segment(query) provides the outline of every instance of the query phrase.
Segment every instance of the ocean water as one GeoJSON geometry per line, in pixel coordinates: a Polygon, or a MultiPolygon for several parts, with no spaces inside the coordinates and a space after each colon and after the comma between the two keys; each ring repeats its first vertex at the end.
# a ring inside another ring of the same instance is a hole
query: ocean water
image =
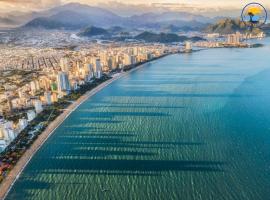
{"type": "Polygon", "coordinates": [[[67,199],[72,200],[98,199],[135,200],[171,200],[175,199],[192,200],[268,200],[270,192],[270,48],[270,39],[265,39],[265,47],[254,49],[215,49],[205,50],[191,54],[172,55],[145,65],[144,67],[115,82],[88,100],[67,118],[32,159],[8,195],[7,200],[67,199]]]}

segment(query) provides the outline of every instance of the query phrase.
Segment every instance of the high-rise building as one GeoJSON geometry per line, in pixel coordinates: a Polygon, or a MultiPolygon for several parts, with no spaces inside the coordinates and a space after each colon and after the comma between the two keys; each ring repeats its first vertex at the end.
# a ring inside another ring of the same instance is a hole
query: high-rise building
{"type": "Polygon", "coordinates": [[[87,62],[84,66],[85,70],[86,73],[90,74],[93,70],[93,65],[88,63],[87,62]]]}
{"type": "Polygon", "coordinates": [[[115,70],[117,67],[116,58],[114,56],[110,56],[108,60],[108,66],[110,70],[115,70]]]}
{"type": "Polygon", "coordinates": [[[20,119],[19,120],[19,124],[18,122],[19,128],[19,130],[22,130],[26,128],[28,124],[28,121],[24,118],[20,119]]]}
{"type": "Polygon", "coordinates": [[[0,152],[2,152],[10,143],[11,142],[17,137],[17,134],[15,132],[13,128],[13,122],[3,120],[2,118],[0,121],[0,152]]]}
{"type": "Polygon", "coordinates": [[[128,54],[124,54],[123,64],[127,66],[132,64],[131,56],[128,54]]]}
{"type": "Polygon", "coordinates": [[[72,80],[71,82],[71,86],[73,90],[75,90],[79,89],[78,85],[78,81],[76,80],[72,80]]]}
{"type": "Polygon", "coordinates": [[[185,46],[185,51],[188,52],[192,51],[192,43],[188,41],[186,41],[185,46]]]}
{"type": "Polygon", "coordinates": [[[153,56],[150,52],[146,54],[147,56],[147,60],[149,60],[153,58],[153,56]]]}
{"type": "Polygon", "coordinates": [[[27,118],[28,122],[31,122],[36,116],[36,114],[34,110],[31,110],[27,111],[27,118]]]}
{"type": "Polygon", "coordinates": [[[132,65],[136,64],[137,60],[135,55],[132,55],[131,58],[131,63],[132,65]]]}
{"type": "Polygon", "coordinates": [[[236,44],[240,44],[241,39],[242,35],[240,32],[236,32],[235,37],[237,38],[235,39],[236,41],[235,40],[236,44]]]}
{"type": "Polygon", "coordinates": [[[241,34],[240,32],[236,32],[235,34],[229,34],[227,37],[227,42],[230,44],[240,44],[241,34]]]}
{"type": "Polygon", "coordinates": [[[70,86],[69,77],[68,79],[68,74],[64,72],[59,72],[57,78],[57,85],[58,91],[59,93],[64,92],[65,92],[69,93],[71,89],[70,86]]]}
{"type": "Polygon", "coordinates": [[[108,57],[107,52],[102,52],[98,55],[100,56],[100,61],[103,66],[107,66],[108,62],[108,57]]]}
{"type": "Polygon", "coordinates": [[[84,67],[85,77],[84,77],[86,81],[90,81],[93,77],[94,76],[93,71],[93,64],[85,63],[84,67]]]}
{"type": "Polygon", "coordinates": [[[101,78],[102,74],[102,72],[101,63],[99,58],[92,58],[93,67],[94,71],[94,74],[96,78],[101,78]]]}
{"type": "Polygon", "coordinates": [[[35,100],[34,103],[34,105],[36,113],[41,113],[43,111],[42,102],[39,100],[35,100]]]}
{"type": "Polygon", "coordinates": [[[5,140],[7,145],[16,138],[17,135],[15,134],[13,126],[13,122],[4,120],[2,119],[0,122],[0,140],[5,140]]]}
{"type": "Polygon", "coordinates": [[[132,51],[133,55],[137,56],[139,52],[139,48],[138,47],[134,47],[133,49],[133,53],[132,51]]]}
{"type": "Polygon", "coordinates": [[[40,84],[39,80],[35,80],[34,82],[35,82],[37,92],[39,89],[40,91],[40,84]]]}
{"type": "Polygon", "coordinates": [[[34,95],[37,90],[36,82],[35,81],[31,81],[30,84],[31,94],[34,95]]]}
{"type": "Polygon", "coordinates": [[[0,137],[0,152],[4,151],[5,149],[8,145],[7,141],[3,139],[0,137]]]}
{"type": "Polygon", "coordinates": [[[51,92],[46,91],[45,93],[44,91],[44,96],[45,102],[47,105],[51,105],[52,104],[51,93],[51,92]]]}
{"type": "Polygon", "coordinates": [[[234,39],[234,35],[233,34],[229,34],[227,37],[227,43],[232,44],[233,44],[235,40],[234,39]]]}
{"type": "Polygon", "coordinates": [[[83,65],[82,66],[82,62],[77,61],[76,64],[76,70],[79,71],[81,70],[79,69],[81,69],[83,65]]]}

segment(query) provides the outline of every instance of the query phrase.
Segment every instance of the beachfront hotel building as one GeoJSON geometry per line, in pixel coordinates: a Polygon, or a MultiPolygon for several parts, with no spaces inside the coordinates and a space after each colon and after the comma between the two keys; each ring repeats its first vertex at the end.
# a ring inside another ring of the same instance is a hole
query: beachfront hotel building
{"type": "Polygon", "coordinates": [[[27,119],[23,118],[21,119],[19,119],[19,124],[18,122],[19,130],[22,130],[26,128],[28,124],[28,123],[27,119]]]}
{"type": "Polygon", "coordinates": [[[14,126],[13,122],[4,120],[2,117],[0,120],[0,152],[2,151],[16,138],[17,134],[15,133],[14,126]]]}
{"type": "Polygon", "coordinates": [[[30,110],[28,111],[27,112],[27,118],[28,122],[30,122],[35,119],[36,115],[35,111],[34,110],[30,110]]]}
{"type": "Polygon", "coordinates": [[[35,100],[34,102],[35,112],[37,113],[41,113],[43,111],[42,102],[39,100],[35,100]]]}

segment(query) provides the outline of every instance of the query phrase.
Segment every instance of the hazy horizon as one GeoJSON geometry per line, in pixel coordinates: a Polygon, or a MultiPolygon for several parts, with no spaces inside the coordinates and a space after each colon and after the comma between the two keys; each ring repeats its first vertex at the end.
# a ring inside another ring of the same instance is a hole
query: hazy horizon
{"type": "MultiPolygon", "coordinates": [[[[206,12],[208,8],[215,8],[219,10],[240,9],[252,1],[245,0],[236,2],[235,0],[228,0],[224,2],[213,0],[181,0],[183,1],[175,0],[148,0],[146,4],[144,0],[133,0],[135,1],[127,0],[108,1],[100,0],[0,0],[0,10],[2,13],[6,13],[14,11],[19,12],[25,12],[45,10],[54,7],[62,5],[69,3],[76,3],[87,4],[93,6],[105,7],[108,9],[115,7],[115,5],[121,6],[123,10],[123,7],[129,7],[129,5],[137,5],[134,7],[141,8],[145,8],[150,7],[158,10],[159,9],[184,10],[195,10],[206,12]]],[[[270,7],[270,2],[266,0],[261,0],[257,3],[262,3],[265,7],[270,7]]],[[[209,11],[213,13],[213,10],[209,11]]]]}

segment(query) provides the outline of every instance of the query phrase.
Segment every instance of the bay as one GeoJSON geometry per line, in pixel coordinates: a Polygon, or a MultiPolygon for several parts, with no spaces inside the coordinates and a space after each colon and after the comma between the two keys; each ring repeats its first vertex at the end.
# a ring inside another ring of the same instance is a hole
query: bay
{"type": "Polygon", "coordinates": [[[144,199],[224,200],[237,199],[264,200],[269,198],[270,172],[270,58],[270,39],[264,39],[264,48],[244,49],[211,49],[189,54],[172,55],[145,65],[144,67],[113,83],[84,103],[65,120],[32,159],[12,188],[7,199],[79,199],[144,199]]]}

